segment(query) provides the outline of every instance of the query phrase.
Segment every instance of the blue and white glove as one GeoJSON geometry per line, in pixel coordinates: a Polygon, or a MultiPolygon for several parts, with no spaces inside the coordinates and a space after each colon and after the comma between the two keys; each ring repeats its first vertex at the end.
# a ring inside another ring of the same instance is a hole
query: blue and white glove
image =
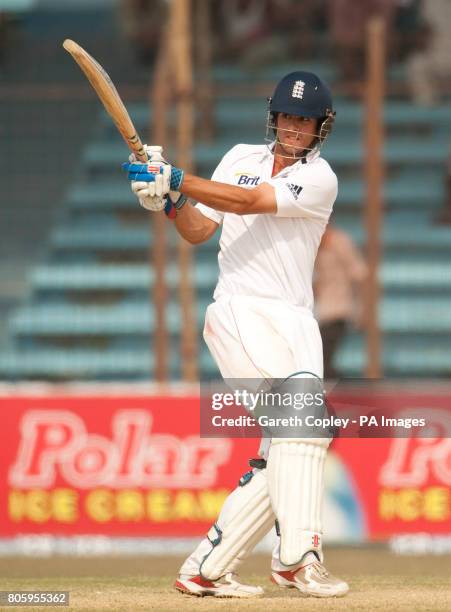
{"type": "MultiPolygon", "coordinates": [[[[142,181],[131,181],[131,188],[133,192],[138,198],[140,205],[150,211],[162,211],[165,207],[166,196],[161,194],[157,195],[157,191],[162,193],[162,188],[161,181],[162,177],[158,177],[158,180],[151,185],[151,189],[149,189],[149,183],[142,181]]],[[[144,148],[148,157],[148,163],[159,162],[166,162],[162,156],[162,146],[154,146],[144,145],[144,148]]],[[[129,157],[129,164],[122,164],[126,170],[130,164],[139,163],[134,154],[132,153],[129,157]]]]}
{"type": "MultiPolygon", "coordinates": [[[[168,205],[168,195],[170,191],[176,192],[182,183],[184,174],[183,171],[168,164],[161,154],[162,148],[158,146],[149,147],[145,146],[149,158],[148,162],[144,163],[136,161],[132,155],[128,163],[123,164],[123,169],[128,172],[128,179],[132,182],[131,186],[141,205],[148,210],[157,211],[165,209],[168,205]]],[[[179,201],[178,193],[172,193],[171,201],[179,201]]]]}

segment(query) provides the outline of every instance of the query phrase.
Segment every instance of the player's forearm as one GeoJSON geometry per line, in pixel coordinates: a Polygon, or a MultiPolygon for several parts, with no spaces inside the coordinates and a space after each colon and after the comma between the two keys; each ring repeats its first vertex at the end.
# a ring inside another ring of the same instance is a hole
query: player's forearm
{"type": "Polygon", "coordinates": [[[236,186],[204,179],[189,174],[185,174],[182,184],[179,189],[183,194],[214,209],[219,211],[240,214],[245,214],[252,207],[253,197],[251,190],[236,186]]]}
{"type": "Polygon", "coordinates": [[[175,221],[175,225],[178,232],[183,238],[192,244],[199,244],[209,239],[212,235],[211,224],[207,218],[194,207],[187,202],[178,212],[175,221]]]}

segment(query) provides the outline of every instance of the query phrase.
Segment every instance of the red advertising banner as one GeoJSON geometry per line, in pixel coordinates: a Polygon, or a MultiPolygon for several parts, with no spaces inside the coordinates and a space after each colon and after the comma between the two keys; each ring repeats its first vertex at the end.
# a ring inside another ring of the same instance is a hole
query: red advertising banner
{"type": "Polygon", "coordinates": [[[341,459],[356,486],[356,491],[366,526],[367,537],[371,539],[385,539],[393,535],[408,533],[449,534],[451,530],[451,394],[449,386],[426,385],[415,388],[411,391],[401,386],[397,389],[387,385],[387,390],[382,388],[372,393],[355,391],[338,393],[332,403],[336,409],[345,406],[351,415],[353,407],[358,413],[358,407],[369,407],[368,413],[380,422],[380,414],[391,413],[405,423],[411,420],[426,420],[426,428],[412,428],[409,435],[399,436],[399,428],[392,430],[397,432],[397,437],[387,438],[376,426],[372,427],[373,438],[347,439],[334,439],[333,449],[341,459]]]}
{"type": "MultiPolygon", "coordinates": [[[[226,496],[234,489],[241,474],[248,470],[247,460],[256,455],[258,441],[254,439],[199,438],[199,398],[195,396],[161,396],[124,394],[108,395],[99,392],[91,394],[0,395],[2,419],[0,462],[0,537],[43,533],[57,535],[98,534],[116,536],[195,536],[203,534],[215,519],[226,496]]],[[[360,525],[359,538],[380,539],[395,534],[422,532],[441,534],[449,533],[451,520],[451,440],[447,438],[403,438],[354,439],[345,438],[334,441],[330,455],[335,467],[326,480],[326,494],[347,518],[340,532],[344,540],[353,536],[358,520],[360,525]]]]}
{"type": "Polygon", "coordinates": [[[10,536],[18,533],[91,534],[155,536],[192,536],[203,532],[214,521],[225,498],[235,486],[241,472],[245,471],[249,453],[253,452],[257,442],[240,445],[229,439],[212,440],[199,438],[198,397],[86,396],[52,396],[38,397],[0,397],[0,409],[3,415],[0,466],[0,536],[10,536]]]}

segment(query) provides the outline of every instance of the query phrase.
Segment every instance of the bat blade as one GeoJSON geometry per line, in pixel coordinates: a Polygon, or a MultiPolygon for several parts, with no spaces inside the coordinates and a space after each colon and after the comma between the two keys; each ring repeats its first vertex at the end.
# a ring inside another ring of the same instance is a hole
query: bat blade
{"type": "Polygon", "coordinates": [[[140,161],[147,161],[148,157],[127,110],[124,105],[117,90],[108,74],[100,64],[86,51],[82,47],[72,40],[66,39],[63,44],[64,49],[70,54],[82,70],[96,92],[104,107],[113,120],[118,130],[129,148],[140,161]]]}

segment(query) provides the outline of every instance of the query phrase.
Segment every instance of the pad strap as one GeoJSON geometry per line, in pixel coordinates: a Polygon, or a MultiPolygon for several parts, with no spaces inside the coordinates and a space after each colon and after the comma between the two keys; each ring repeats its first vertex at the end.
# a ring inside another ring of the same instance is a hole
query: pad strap
{"type": "Polygon", "coordinates": [[[207,580],[216,580],[228,573],[233,573],[244,559],[249,556],[255,546],[270,530],[274,524],[274,517],[268,493],[265,471],[255,473],[245,486],[238,487],[226,501],[217,523],[213,525],[208,534],[208,538],[212,545],[210,552],[205,556],[200,566],[200,575],[207,580]]]}

